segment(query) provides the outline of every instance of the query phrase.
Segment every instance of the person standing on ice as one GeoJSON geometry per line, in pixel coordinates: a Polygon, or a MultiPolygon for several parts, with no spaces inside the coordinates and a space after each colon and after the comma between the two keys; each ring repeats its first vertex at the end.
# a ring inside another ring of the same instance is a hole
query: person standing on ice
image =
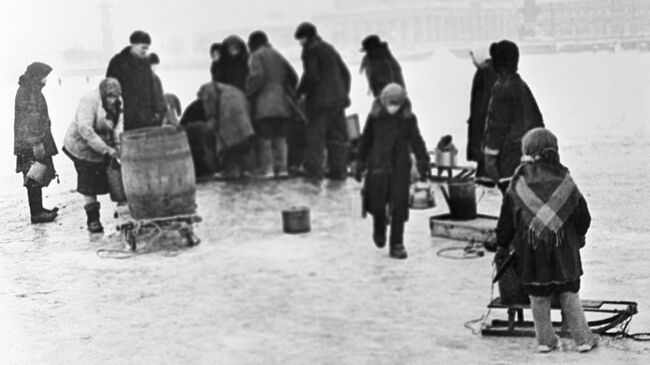
{"type": "Polygon", "coordinates": [[[117,157],[117,149],[118,136],[123,126],[121,99],[122,91],[119,82],[112,78],[106,78],[99,83],[99,88],[92,91],[83,97],[80,102],[73,121],[68,129],[65,137],[63,150],[73,162],[77,175],[77,190],[84,198],[87,221],[87,228],[90,233],[103,233],[103,228],[100,219],[100,204],[97,200],[97,196],[109,193],[109,181],[107,173],[107,162],[117,157]]]}
{"type": "Polygon", "coordinates": [[[378,248],[385,248],[387,224],[390,224],[389,250],[391,258],[402,259],[407,258],[403,237],[405,223],[409,217],[409,193],[411,182],[411,152],[415,155],[420,179],[425,180],[430,174],[430,158],[424,141],[420,133],[416,117],[413,112],[405,91],[400,85],[393,83],[385,87],[380,96],[374,102],[362,133],[358,159],[353,165],[356,181],[361,181],[365,172],[363,206],[373,217],[373,241],[378,248]]]}
{"type": "Polygon", "coordinates": [[[297,85],[298,77],[290,63],[276,50],[271,46],[265,33],[257,30],[250,35],[248,44],[251,52],[250,71],[246,87],[246,93],[252,108],[252,117],[257,136],[260,170],[262,178],[288,177],[288,160],[287,137],[295,103],[294,91],[297,85]]]}
{"type": "Polygon", "coordinates": [[[236,87],[243,92],[245,92],[246,83],[249,73],[249,53],[245,42],[239,37],[235,35],[231,35],[223,41],[221,47],[222,51],[213,72],[213,81],[236,87]]]}
{"type": "Polygon", "coordinates": [[[383,42],[378,35],[368,35],[362,42],[362,47],[361,52],[365,52],[361,65],[361,72],[365,73],[369,85],[369,89],[375,98],[379,97],[383,89],[390,83],[396,83],[405,88],[406,88],[401,67],[389,49],[387,42],[383,42]]]}
{"type": "Polygon", "coordinates": [[[471,51],[472,62],[476,68],[471,88],[470,111],[470,115],[467,122],[468,126],[467,160],[477,162],[477,168],[476,173],[477,179],[484,180],[486,177],[482,147],[488,108],[493,88],[497,80],[497,76],[490,58],[484,59],[479,58],[471,51]]]}
{"type": "Polygon", "coordinates": [[[31,219],[32,224],[53,222],[57,216],[58,208],[49,209],[43,208],[42,188],[47,186],[56,176],[52,157],[59,153],[51,131],[51,123],[46,100],[42,92],[52,68],[47,64],[36,62],[29,65],[26,71],[19,79],[19,86],[15,100],[14,147],[14,154],[16,158],[16,173],[23,173],[24,185],[27,190],[31,219]],[[38,166],[42,167],[40,173],[32,175],[30,171],[38,166]]]}
{"type": "Polygon", "coordinates": [[[124,110],[124,130],[128,131],[141,128],[161,126],[167,111],[161,89],[157,90],[155,79],[147,54],[151,43],[151,37],[145,31],[134,31],[130,37],[131,44],[111,59],[105,77],[115,78],[121,85],[123,94],[124,110]]]}
{"type": "Polygon", "coordinates": [[[583,273],[579,250],[585,246],[585,236],[592,220],[585,199],[571,177],[567,168],[561,164],[557,139],[554,134],[543,128],[534,128],[523,137],[521,149],[524,156],[505,194],[496,231],[498,245],[506,249],[513,243],[515,251],[516,270],[530,299],[539,351],[549,352],[557,348],[560,342],[551,323],[550,312],[552,295],[559,296],[563,313],[579,352],[588,352],[597,345],[597,339],[589,329],[579,298],[580,278],[583,273]]]}
{"type": "Polygon", "coordinates": [[[483,141],[484,162],[487,175],[498,184],[500,190],[504,193],[507,188],[510,180],[521,160],[521,139],[531,129],[544,126],[543,119],[537,103],[529,87],[522,79],[518,73],[519,50],[516,44],[507,39],[491,45],[490,50],[493,66],[498,75],[498,79],[492,91],[488,109],[483,141]]]}
{"type": "Polygon", "coordinates": [[[305,22],[299,25],[295,33],[295,38],[299,40],[302,47],[302,59],[304,71],[296,93],[305,100],[308,123],[306,129],[306,146],[304,168],[308,176],[315,179],[321,179],[324,175],[325,150],[327,149],[328,178],[343,181],[347,178],[348,140],[346,122],[345,109],[350,106],[350,98],[351,78],[349,70],[334,47],[322,40],[319,36],[316,28],[313,24],[305,22]]]}

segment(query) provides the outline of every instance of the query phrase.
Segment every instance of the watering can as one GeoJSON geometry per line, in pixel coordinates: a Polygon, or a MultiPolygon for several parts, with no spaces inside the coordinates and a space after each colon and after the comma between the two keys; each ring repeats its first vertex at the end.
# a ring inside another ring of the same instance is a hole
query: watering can
{"type": "Polygon", "coordinates": [[[469,220],[477,218],[477,205],[485,194],[485,190],[477,202],[476,193],[476,185],[474,180],[462,180],[460,181],[449,181],[447,185],[447,190],[441,184],[440,186],[443,196],[448,205],[452,219],[463,220],[469,220]]]}

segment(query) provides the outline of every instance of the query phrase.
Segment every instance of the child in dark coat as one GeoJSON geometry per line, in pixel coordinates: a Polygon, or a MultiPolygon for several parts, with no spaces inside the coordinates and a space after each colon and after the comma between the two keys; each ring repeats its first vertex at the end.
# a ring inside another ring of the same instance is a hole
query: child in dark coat
{"type": "Polygon", "coordinates": [[[553,328],[550,317],[551,299],[553,295],[558,296],[572,336],[580,352],[587,352],[597,345],[597,340],[588,327],[578,294],[580,287],[580,278],[583,273],[581,263],[580,250],[585,244],[585,236],[590,225],[591,219],[586,201],[571,177],[567,168],[560,164],[557,139],[551,132],[543,128],[537,128],[528,132],[522,139],[522,151],[524,156],[505,194],[497,229],[497,241],[501,247],[507,247],[512,243],[515,249],[516,270],[530,299],[539,351],[549,352],[559,347],[559,340],[553,328]]]}
{"type": "Polygon", "coordinates": [[[365,125],[360,144],[359,155],[355,169],[355,177],[360,182],[365,171],[364,198],[364,208],[373,216],[374,224],[373,240],[378,248],[385,247],[387,224],[391,227],[389,240],[390,256],[397,259],[404,259],[408,257],[403,243],[404,226],[409,216],[409,190],[411,183],[411,153],[415,154],[418,170],[422,179],[426,179],[430,173],[430,161],[426,146],[419,130],[416,117],[412,112],[410,103],[403,88],[399,84],[392,83],[385,87],[380,96],[374,103],[365,125]]]}

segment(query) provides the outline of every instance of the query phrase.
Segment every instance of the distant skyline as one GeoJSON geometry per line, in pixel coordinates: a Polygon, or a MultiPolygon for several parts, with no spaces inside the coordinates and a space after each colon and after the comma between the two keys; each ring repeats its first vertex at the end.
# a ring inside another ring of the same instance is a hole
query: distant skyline
{"type": "MultiPolygon", "coordinates": [[[[311,19],[315,13],[321,12],[331,7],[331,1],[310,2],[297,0],[276,0],[272,1],[250,0],[229,1],[183,0],[161,0],[157,1],[137,0],[108,0],[113,5],[112,12],[113,38],[116,51],[128,43],[128,36],[134,29],[142,29],[152,33],[154,50],[156,45],[173,38],[189,38],[201,33],[243,27],[285,24],[296,25],[301,21],[311,19]]],[[[58,60],[63,50],[74,47],[79,47],[91,50],[102,50],[99,7],[100,0],[13,0],[0,2],[0,31],[6,41],[3,53],[2,69],[23,68],[25,63],[38,59],[48,61],[58,60]]],[[[216,41],[225,35],[215,34],[216,41]]]]}

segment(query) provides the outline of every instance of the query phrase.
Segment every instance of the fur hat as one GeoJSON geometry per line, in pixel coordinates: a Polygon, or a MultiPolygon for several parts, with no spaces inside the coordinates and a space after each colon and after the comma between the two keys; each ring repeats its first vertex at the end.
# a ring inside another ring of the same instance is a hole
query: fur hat
{"type": "Polygon", "coordinates": [[[268,36],[262,31],[253,31],[249,36],[248,43],[249,50],[250,49],[252,53],[261,47],[269,44],[268,36]]]}
{"type": "Polygon", "coordinates": [[[494,67],[497,72],[501,71],[516,72],[518,69],[519,55],[520,57],[518,46],[514,42],[507,40],[503,40],[497,43],[493,43],[490,47],[490,54],[494,67]]]}
{"type": "Polygon", "coordinates": [[[559,156],[559,150],[557,137],[550,131],[544,128],[534,128],[526,133],[522,139],[522,151],[523,155],[536,160],[548,153],[551,152],[559,156]]]}
{"type": "Polygon", "coordinates": [[[99,85],[99,90],[102,97],[110,96],[114,96],[119,97],[122,95],[122,91],[121,86],[118,80],[114,78],[109,77],[102,80],[99,85]]]}
{"type": "Polygon", "coordinates": [[[374,34],[372,34],[363,39],[362,44],[361,52],[367,52],[382,45],[384,43],[378,35],[374,34]]]}
{"type": "Polygon", "coordinates": [[[385,87],[381,93],[380,98],[381,104],[386,108],[390,104],[396,104],[403,105],[407,99],[407,94],[403,87],[396,83],[391,83],[385,87]]]}
{"type": "Polygon", "coordinates": [[[138,30],[132,33],[129,39],[131,44],[142,44],[151,45],[152,41],[150,35],[144,31],[138,30]]]}
{"type": "Polygon", "coordinates": [[[309,22],[302,22],[297,28],[295,33],[295,37],[296,39],[305,38],[312,38],[316,37],[318,33],[315,25],[309,22]]]}

